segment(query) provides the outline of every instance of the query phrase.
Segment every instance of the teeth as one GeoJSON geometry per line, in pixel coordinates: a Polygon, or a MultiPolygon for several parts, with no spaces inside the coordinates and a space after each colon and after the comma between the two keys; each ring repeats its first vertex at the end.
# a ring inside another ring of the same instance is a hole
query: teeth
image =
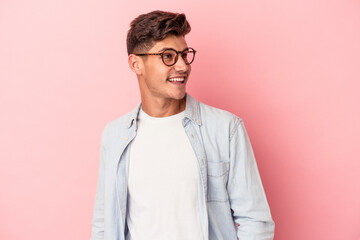
{"type": "Polygon", "coordinates": [[[172,78],[167,80],[172,81],[178,81],[176,82],[184,81],[184,78],[172,78]]]}

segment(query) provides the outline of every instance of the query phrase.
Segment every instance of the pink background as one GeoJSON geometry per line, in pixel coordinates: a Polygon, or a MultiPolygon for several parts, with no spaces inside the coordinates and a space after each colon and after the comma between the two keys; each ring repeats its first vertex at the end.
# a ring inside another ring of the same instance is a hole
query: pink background
{"type": "Polygon", "coordinates": [[[0,239],[9,240],[32,239],[89,239],[97,178],[100,135],[106,123],[132,109],[140,100],[136,77],[128,68],[125,39],[130,21],[139,14],[159,9],[186,13],[193,30],[187,37],[188,45],[198,50],[187,91],[200,101],[232,112],[243,118],[250,136],[267,196],[276,225],[275,240],[321,240],[360,240],[360,153],[360,105],[360,2],[353,0],[254,1],[214,1],[194,2],[189,0],[177,1],[106,1],[84,0],[40,1],[0,0],[0,147],[0,239]]]}

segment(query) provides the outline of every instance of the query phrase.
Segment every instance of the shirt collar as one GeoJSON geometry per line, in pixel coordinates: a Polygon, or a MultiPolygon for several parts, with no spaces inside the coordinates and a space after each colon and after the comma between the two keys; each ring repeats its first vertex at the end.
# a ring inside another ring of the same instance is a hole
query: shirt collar
{"type": "Polygon", "coordinates": [[[194,122],[196,124],[200,126],[201,126],[201,119],[199,103],[196,99],[191,96],[190,94],[186,93],[186,105],[185,114],[185,118],[187,118],[194,122]]]}
{"type": "MultiPolygon", "coordinates": [[[[186,93],[186,102],[185,115],[184,119],[188,118],[196,124],[200,126],[201,126],[201,119],[199,106],[199,102],[190,95],[191,94],[186,93]]],[[[136,120],[140,111],[141,107],[141,101],[137,106],[137,107],[132,110],[129,114],[128,127],[129,128],[134,124],[135,128],[136,126],[136,120]]]]}

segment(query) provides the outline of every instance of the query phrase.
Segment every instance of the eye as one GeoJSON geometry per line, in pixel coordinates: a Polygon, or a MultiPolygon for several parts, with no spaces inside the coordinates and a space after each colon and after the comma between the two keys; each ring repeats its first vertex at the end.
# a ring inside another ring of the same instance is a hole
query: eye
{"type": "Polygon", "coordinates": [[[173,56],[173,54],[171,53],[164,53],[163,56],[164,59],[171,59],[173,56]]]}
{"type": "Polygon", "coordinates": [[[176,56],[176,52],[175,52],[171,50],[166,50],[168,51],[163,52],[162,56],[163,60],[167,62],[167,63],[171,63],[173,60],[174,62],[174,60],[176,56]]]}

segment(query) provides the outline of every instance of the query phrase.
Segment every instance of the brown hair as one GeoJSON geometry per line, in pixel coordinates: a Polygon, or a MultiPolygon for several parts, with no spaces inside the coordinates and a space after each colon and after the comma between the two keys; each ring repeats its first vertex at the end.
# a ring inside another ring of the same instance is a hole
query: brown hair
{"type": "Polygon", "coordinates": [[[149,13],[140,15],[136,18],[130,23],[130,28],[127,34],[127,51],[129,55],[132,53],[139,51],[147,51],[154,45],[156,41],[160,41],[164,39],[170,35],[180,36],[184,36],[191,31],[190,25],[186,19],[185,14],[181,14],[169,12],[161,11],[157,10],[149,13]]]}

